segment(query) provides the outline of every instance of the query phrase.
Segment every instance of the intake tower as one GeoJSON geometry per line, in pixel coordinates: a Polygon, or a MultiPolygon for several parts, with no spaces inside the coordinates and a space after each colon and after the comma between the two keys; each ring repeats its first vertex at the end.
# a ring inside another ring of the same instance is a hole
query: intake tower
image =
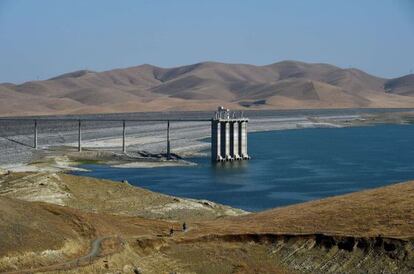
{"type": "Polygon", "coordinates": [[[211,151],[212,153],[211,158],[213,162],[217,162],[250,159],[247,152],[247,127],[248,119],[244,117],[242,112],[233,112],[220,106],[215,113],[211,123],[212,128],[211,131],[211,144],[212,146],[211,151]]]}

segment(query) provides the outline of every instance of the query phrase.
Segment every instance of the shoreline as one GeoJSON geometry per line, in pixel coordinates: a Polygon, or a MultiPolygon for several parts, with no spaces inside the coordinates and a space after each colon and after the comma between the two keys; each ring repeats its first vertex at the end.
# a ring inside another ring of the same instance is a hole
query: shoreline
{"type": "MultiPolygon", "coordinates": [[[[127,132],[127,156],[123,155],[121,151],[122,136],[121,127],[110,122],[105,128],[85,126],[83,137],[83,145],[84,151],[88,151],[97,157],[85,157],[90,160],[112,161],[114,165],[124,165],[124,167],[156,167],[159,161],[159,166],[174,165],[171,161],[166,162],[162,155],[166,149],[165,133],[166,129],[164,123],[154,123],[150,124],[138,123],[128,125],[127,132]],[[153,156],[136,155],[143,152],[153,156]],[[112,160],[104,153],[113,155],[112,160]],[[136,164],[131,163],[137,158],[136,164]]],[[[12,171],[17,170],[24,171],[25,166],[28,170],[35,170],[36,163],[46,158],[69,155],[76,160],[77,132],[75,128],[68,131],[60,131],[52,132],[55,125],[51,124],[47,133],[45,130],[48,126],[44,124],[39,133],[39,151],[29,147],[32,140],[32,133],[13,135],[8,131],[9,137],[0,139],[0,147],[3,151],[0,155],[0,168],[12,171]]],[[[393,123],[397,124],[412,123],[414,119],[414,110],[405,113],[389,112],[370,114],[365,113],[343,115],[339,110],[337,113],[331,112],[325,115],[301,116],[300,112],[295,115],[286,117],[274,116],[265,117],[261,116],[251,118],[248,127],[250,132],[326,127],[332,128],[371,125],[382,123],[393,123]]],[[[172,152],[184,158],[201,155],[205,155],[204,151],[209,148],[209,144],[202,140],[210,137],[209,127],[206,123],[194,122],[178,122],[171,125],[171,138],[172,152]]],[[[56,168],[65,170],[73,167],[76,163],[71,163],[55,164],[56,168]]],[[[187,164],[177,162],[178,165],[187,164]]]]}

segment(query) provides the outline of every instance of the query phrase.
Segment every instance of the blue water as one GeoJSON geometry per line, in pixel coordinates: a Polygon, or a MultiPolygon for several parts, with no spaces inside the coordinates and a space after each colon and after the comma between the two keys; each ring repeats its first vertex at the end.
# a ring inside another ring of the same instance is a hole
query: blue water
{"type": "Polygon", "coordinates": [[[132,184],[155,191],[182,197],[206,199],[251,211],[255,211],[327,197],[414,179],[414,125],[380,125],[369,127],[303,129],[253,133],[249,133],[249,152],[253,160],[213,165],[208,157],[191,159],[199,165],[190,167],[174,167],[135,169],[114,168],[103,165],[83,165],[92,172],[76,172],[76,174],[116,180],[127,180],[132,184]]]}

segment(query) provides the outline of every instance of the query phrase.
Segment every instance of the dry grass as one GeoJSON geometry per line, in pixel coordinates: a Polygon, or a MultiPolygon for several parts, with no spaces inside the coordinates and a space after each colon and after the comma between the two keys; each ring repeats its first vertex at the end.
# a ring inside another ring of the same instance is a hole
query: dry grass
{"type": "Polygon", "coordinates": [[[15,253],[13,252],[9,255],[0,258],[0,270],[18,270],[24,268],[28,266],[35,268],[54,264],[58,262],[64,261],[77,256],[88,250],[89,244],[83,240],[80,239],[76,240],[68,240],[63,243],[63,247],[60,249],[48,249],[38,252],[28,251],[30,252],[23,252],[15,253]]]}
{"type": "Polygon", "coordinates": [[[138,216],[156,219],[167,219],[184,221],[193,220],[200,220],[215,219],[219,217],[239,215],[245,213],[244,211],[221,205],[212,202],[178,198],[150,191],[124,183],[86,177],[76,176],[60,173],[12,173],[9,175],[0,177],[0,195],[28,201],[40,201],[57,204],[79,209],[86,212],[103,213],[131,216],[138,216]]]}
{"type": "Polygon", "coordinates": [[[375,237],[379,235],[392,238],[405,238],[410,239],[414,238],[414,181],[380,188],[309,202],[238,217],[230,217],[212,222],[193,223],[198,228],[188,232],[194,236],[211,233],[217,234],[250,233],[299,234],[310,234],[321,233],[331,235],[337,235],[369,237],[375,237]]]}
{"type": "Polygon", "coordinates": [[[172,258],[163,255],[159,252],[153,252],[146,254],[132,247],[128,242],[125,247],[121,252],[106,256],[101,256],[91,264],[86,266],[70,270],[62,271],[57,271],[45,272],[48,273],[78,273],[82,274],[91,273],[134,273],[134,270],[138,270],[142,273],[169,273],[173,272],[180,273],[195,273],[193,272],[186,271],[182,264],[172,258]]]}
{"type": "MultiPolygon", "coordinates": [[[[85,213],[75,209],[42,203],[21,201],[0,197],[1,210],[3,214],[8,204],[14,206],[18,204],[21,210],[9,212],[8,219],[1,219],[1,231],[8,233],[0,238],[0,253],[3,259],[0,271],[29,268],[44,266],[50,264],[62,263],[73,258],[84,256],[88,252],[91,241],[96,238],[111,235],[120,235],[124,238],[134,238],[142,236],[155,238],[159,235],[167,235],[170,228],[179,229],[180,223],[144,219],[137,217],[131,217],[102,214],[85,213]],[[17,230],[11,226],[16,223],[25,227],[24,231],[17,230]],[[48,250],[60,250],[59,255],[54,257],[50,255],[57,252],[48,250]],[[45,226],[41,231],[36,228],[40,223],[45,226]],[[68,244],[68,241],[80,243],[77,249],[75,244],[68,244]],[[18,265],[13,263],[18,261],[18,265]]],[[[115,243],[107,242],[102,245],[102,254],[109,254],[114,251],[115,243]]]]}
{"type": "MultiPolygon", "coordinates": [[[[129,274],[137,267],[145,273],[168,273],[172,271],[179,273],[287,273],[292,269],[303,271],[308,267],[315,272],[334,272],[339,270],[355,272],[356,268],[393,271],[414,269],[413,255],[414,251],[414,181],[385,187],[242,216],[200,221],[189,221],[189,232],[180,232],[181,223],[125,215],[129,207],[138,207],[148,203],[158,203],[156,194],[120,183],[58,174],[74,201],[79,201],[78,209],[37,202],[27,202],[0,196],[0,250],[2,270],[38,266],[85,254],[92,239],[109,235],[118,236],[124,240],[125,246],[121,250],[115,241],[104,242],[102,246],[102,256],[89,265],[65,271],[71,273],[101,273],[122,271],[129,274]],[[365,247],[346,249],[349,243],[364,243],[365,247]],[[131,203],[137,195],[144,197],[140,204],[131,203]],[[171,227],[177,230],[172,237],[167,235],[171,227]],[[122,215],[115,215],[115,209],[119,209],[122,215]],[[94,196],[97,202],[94,208],[88,207],[94,204],[94,196]],[[44,250],[61,250],[59,253],[44,250]]],[[[18,181],[28,174],[10,174],[11,178],[18,181]]],[[[168,204],[172,197],[157,197],[168,204]]]]}
{"type": "Polygon", "coordinates": [[[260,244],[233,242],[235,243],[213,242],[199,243],[172,245],[163,252],[169,257],[176,259],[185,266],[188,271],[201,274],[208,274],[215,273],[219,274],[224,273],[267,273],[284,274],[293,272],[285,268],[276,256],[272,254],[269,246],[260,244]]]}
{"type": "Polygon", "coordinates": [[[242,109],[246,107],[262,109],[334,108],[377,107],[414,107],[413,88],[413,77],[399,78],[388,81],[354,69],[343,69],[325,64],[308,64],[300,62],[287,61],[266,66],[214,63],[209,62],[168,69],[146,65],[97,73],[93,72],[78,72],[70,73],[45,81],[28,82],[20,85],[0,84],[0,115],[67,114],[121,112],[180,110],[213,110],[219,105],[225,105],[230,108],[242,109]],[[383,89],[385,84],[387,92],[383,89]]]}

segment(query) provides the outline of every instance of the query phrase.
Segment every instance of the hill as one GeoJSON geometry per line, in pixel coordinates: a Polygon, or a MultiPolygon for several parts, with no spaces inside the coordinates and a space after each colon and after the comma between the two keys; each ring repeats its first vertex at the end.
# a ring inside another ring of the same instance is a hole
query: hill
{"type": "Polygon", "coordinates": [[[393,79],[390,80],[385,83],[385,88],[387,92],[403,95],[412,96],[414,96],[414,74],[410,74],[405,76],[393,79]]]}
{"type": "MultiPolygon", "coordinates": [[[[67,273],[92,273],[115,272],[134,273],[134,267],[144,273],[168,273],[173,271],[183,273],[402,273],[411,273],[414,269],[414,209],[412,201],[414,197],[414,182],[409,182],[265,211],[240,216],[212,218],[208,216],[187,221],[189,231],[181,231],[181,222],[153,219],[135,216],[134,212],[146,206],[175,202],[173,197],[164,196],[120,183],[61,174],[12,173],[1,177],[4,192],[0,195],[0,271],[36,267],[40,270],[74,268],[67,273]],[[49,199],[47,195],[36,195],[38,202],[31,202],[27,198],[35,183],[56,192],[56,187],[65,188],[70,195],[66,197],[65,206],[56,205],[57,201],[49,199]],[[100,243],[100,253],[81,261],[82,269],[76,260],[88,252],[88,246],[91,241],[108,238],[119,239],[119,241],[100,243]],[[172,237],[168,233],[170,228],[176,229],[172,237]],[[75,259],[74,264],[61,264],[70,261],[75,259]],[[45,198],[49,203],[38,201],[45,198]],[[121,198],[125,194],[130,197],[121,198]]],[[[193,210],[194,215],[198,215],[200,211],[193,210]]],[[[186,207],[183,212],[191,213],[186,207]]]]}
{"type": "Polygon", "coordinates": [[[358,192],[304,203],[241,216],[233,217],[214,223],[217,227],[212,228],[218,234],[230,234],[234,231],[259,234],[268,233],[299,235],[322,233],[328,235],[362,237],[374,237],[378,236],[405,239],[414,239],[414,207],[410,204],[414,197],[414,181],[397,184],[375,189],[358,192]]]}
{"type": "MultiPolygon", "coordinates": [[[[67,269],[90,263],[95,259],[122,250],[123,245],[131,245],[140,237],[150,237],[156,239],[167,236],[171,227],[179,231],[182,221],[206,220],[247,213],[243,211],[214,203],[209,201],[180,198],[156,193],[124,183],[56,173],[9,173],[0,171],[0,272],[22,269],[36,269],[40,272],[50,269],[67,269]],[[98,252],[94,255],[88,256],[91,242],[100,242],[98,252]]],[[[131,258],[136,259],[137,254],[129,248],[126,254],[122,254],[120,262],[124,262],[131,258]]],[[[102,273],[102,268],[97,271],[85,271],[85,273],[102,273]]],[[[26,271],[32,274],[37,271],[26,271]]]]}
{"type": "Polygon", "coordinates": [[[129,68],[98,72],[84,70],[67,73],[44,81],[32,81],[16,85],[8,83],[0,84],[0,115],[5,116],[15,115],[123,112],[189,110],[213,110],[218,105],[225,105],[234,109],[258,108],[265,109],[318,108],[401,107],[414,107],[414,77],[410,75],[394,79],[385,79],[373,76],[356,69],[344,69],[327,64],[315,64],[292,61],[284,61],[269,65],[261,66],[207,62],[172,68],[162,68],[146,64],[129,68]]]}
{"type": "Polygon", "coordinates": [[[233,259],[233,270],[227,273],[286,273],[280,270],[284,267],[293,273],[412,273],[414,269],[414,210],[412,203],[414,196],[414,181],[380,188],[265,211],[257,213],[205,222],[189,225],[195,228],[180,239],[179,245],[166,252],[171,257],[178,258],[196,273],[203,273],[202,266],[210,265],[221,270],[215,273],[223,273],[233,259]],[[187,259],[190,253],[193,260],[187,259]]]}

